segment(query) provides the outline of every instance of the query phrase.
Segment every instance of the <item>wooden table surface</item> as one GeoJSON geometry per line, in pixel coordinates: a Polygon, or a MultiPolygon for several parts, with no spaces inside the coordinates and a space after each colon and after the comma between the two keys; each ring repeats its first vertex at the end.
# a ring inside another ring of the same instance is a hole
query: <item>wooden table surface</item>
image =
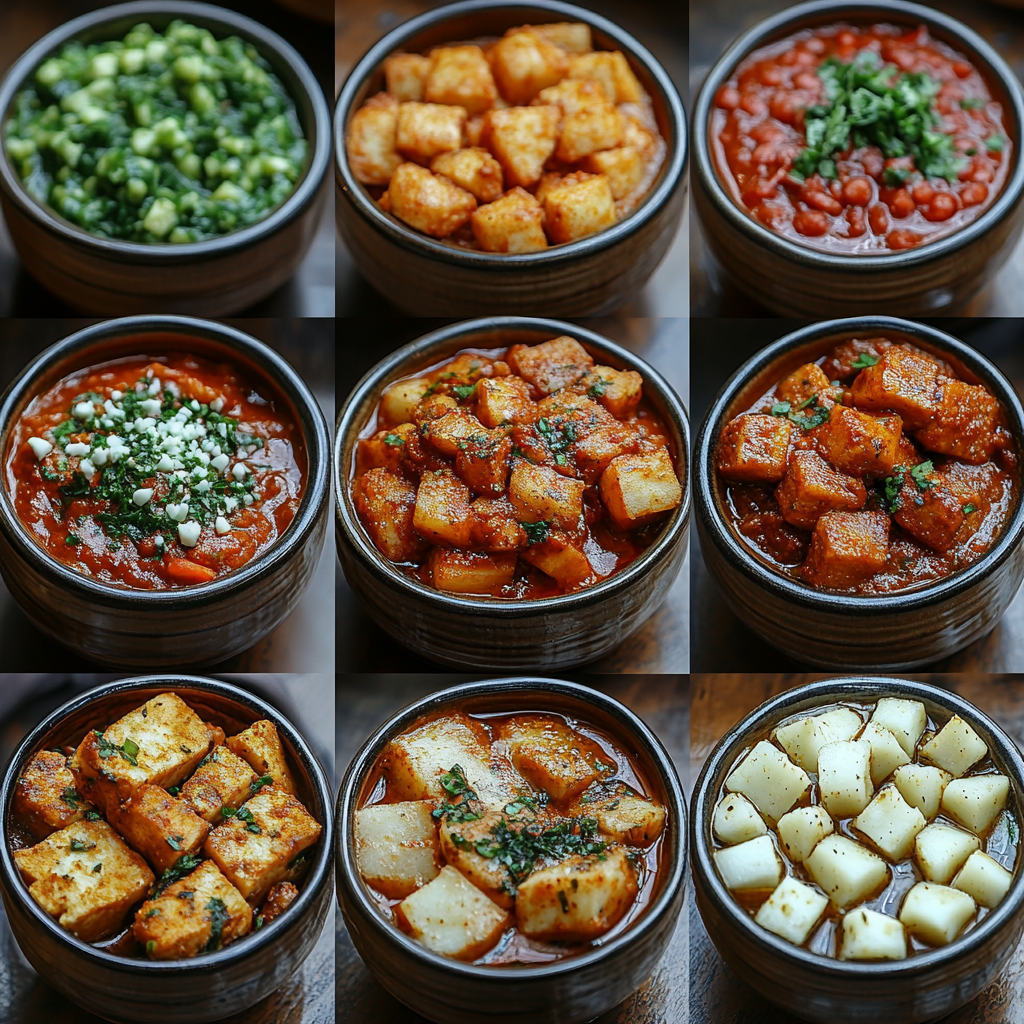
{"type": "MultiPolygon", "coordinates": [[[[690,576],[685,563],[664,604],[641,629],[612,652],[590,666],[593,672],[686,672],[689,668],[689,602],[690,576]]],[[[336,567],[335,628],[339,671],[354,672],[436,671],[436,666],[394,642],[368,617],[348,585],[338,563],[336,567]]],[[[684,319],[593,318],[573,321],[611,339],[653,364],[676,390],[686,405],[689,388],[689,365],[687,343],[687,323],[684,319]]],[[[337,393],[339,411],[361,377],[388,353],[449,321],[406,318],[370,321],[365,319],[338,320],[337,361],[337,393]]]]}
{"type": "MultiPolygon", "coordinates": [[[[690,1024],[800,1024],[800,1019],[780,1010],[763,999],[724,963],[708,936],[692,898],[689,917],[690,953],[690,1024]]],[[[744,674],[692,675],[690,727],[690,778],[694,781],[718,739],[735,723],[768,698],[795,686],[830,676],[826,673],[806,674],[744,674]]],[[[963,674],[934,673],[908,674],[905,678],[927,682],[949,689],[975,704],[1001,726],[1019,746],[1024,746],[1024,687],[1019,680],[1005,677],[985,677],[970,672],[963,674]]],[[[1024,944],[1023,940],[999,978],[968,1004],[935,1024],[1013,1024],[1024,1019],[1024,944]]]]}
{"type": "MultiPolygon", "coordinates": [[[[218,671],[334,672],[334,580],[333,507],[328,512],[327,538],[313,579],[294,613],[259,643],[217,666],[218,671]]],[[[271,345],[293,365],[316,395],[329,426],[334,423],[334,333],[331,319],[241,319],[225,321],[271,345]]],[[[96,668],[45,635],[32,624],[0,579],[0,671],[88,671],[96,668]]],[[[94,321],[84,320],[54,320],[0,319],[0,392],[37,352],[94,321]]]]}
{"type": "MultiPolygon", "coordinates": [[[[366,738],[379,726],[403,707],[435,691],[459,683],[490,677],[477,675],[436,674],[432,675],[338,675],[336,694],[336,762],[339,780],[366,738]]],[[[685,676],[622,676],[615,678],[568,674],[561,678],[590,685],[629,706],[656,734],[667,749],[685,784],[687,775],[689,734],[689,682],[685,676]]],[[[650,980],[627,1000],[591,1024],[684,1024],[687,1018],[689,948],[684,909],[669,947],[650,980]]],[[[339,911],[336,920],[336,1002],[345,1024],[428,1024],[425,1020],[392,998],[374,979],[354,949],[339,911]]]]}
{"type": "MultiPolygon", "coordinates": [[[[707,74],[722,53],[739,35],[771,14],[792,5],[791,0],[692,0],[690,7],[689,83],[691,98],[696,96],[707,74]]],[[[707,248],[698,219],[693,217],[690,226],[691,315],[695,317],[768,316],[772,314],[746,296],[730,281],[724,280],[719,267],[707,248]]],[[[983,0],[928,0],[927,5],[953,16],[976,31],[1001,55],[1020,78],[1024,79],[1024,19],[1020,11],[983,0]]],[[[974,316],[1024,316],[1024,242],[1022,238],[1007,262],[986,290],[964,312],[974,316]]]]}

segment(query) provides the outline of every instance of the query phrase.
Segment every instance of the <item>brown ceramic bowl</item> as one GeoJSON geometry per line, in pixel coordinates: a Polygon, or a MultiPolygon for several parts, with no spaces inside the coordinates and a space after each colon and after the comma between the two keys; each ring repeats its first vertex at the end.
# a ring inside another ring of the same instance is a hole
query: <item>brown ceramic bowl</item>
{"type": "Polygon", "coordinates": [[[361,273],[390,301],[415,315],[462,316],[534,312],[552,316],[599,315],[621,307],[637,293],[661,262],[677,233],[683,210],[686,143],[684,109],[672,82],[653,56],[621,28],[585,9],[554,0],[496,3],[486,0],[463,0],[433,9],[402,24],[376,43],[351,72],[338,101],[334,124],[337,187],[336,216],[339,229],[361,273]],[[368,97],[384,89],[383,63],[394,51],[418,52],[449,41],[501,35],[516,24],[581,21],[591,25],[596,48],[621,50],[653,102],[661,134],[669,146],[664,166],[644,199],[630,215],[606,231],[537,253],[499,254],[456,248],[417,232],[381,209],[350,171],[345,151],[345,133],[352,116],[368,97]]]}
{"type": "Polygon", "coordinates": [[[330,785],[324,770],[305,740],[275,708],[237,686],[210,679],[172,675],[143,677],[109,683],[79,695],[49,715],[19,745],[5,769],[0,790],[0,889],[11,930],[24,956],[47,983],[77,1005],[110,1021],[156,1024],[199,1024],[243,1011],[284,984],[310,954],[323,929],[332,901],[333,822],[330,785]],[[77,745],[88,730],[101,727],[163,692],[174,692],[203,716],[233,733],[260,719],[270,719],[277,728],[299,786],[298,797],[323,828],[297,901],[276,921],[217,952],[178,962],[122,958],[75,938],[47,914],[29,894],[11,855],[8,821],[15,788],[21,769],[32,753],[64,744],[77,745]]]}
{"type": "Polygon", "coordinates": [[[710,250],[735,284],[758,302],[779,315],[824,317],[882,313],[905,316],[929,315],[963,306],[979,292],[1008,258],[1024,226],[1021,198],[1024,193],[1024,92],[1012,70],[980,36],[956,20],[932,8],[897,0],[881,2],[814,0],[785,9],[754,26],[733,43],[709,73],[697,99],[694,114],[695,203],[710,250]],[[716,168],[709,137],[710,116],[715,94],[748,53],[800,30],[843,22],[926,26],[933,37],[968,57],[984,75],[995,98],[1002,104],[1008,131],[1014,144],[1012,168],[1000,196],[977,220],[955,233],[916,248],[874,256],[825,253],[787,239],[763,226],[738,206],[722,183],[716,168]]]}
{"type": "Polygon", "coordinates": [[[375,731],[352,761],[338,795],[336,869],[338,898],[349,934],[361,957],[384,988],[406,1006],[437,1024],[576,1024],[594,1019],[627,998],[650,975],[667,948],[683,903],[686,856],[685,798],[672,761],[654,734],[625,706],[602,693],[574,683],[542,678],[513,678],[470,683],[442,690],[405,708],[375,731]],[[651,794],[668,809],[666,844],[657,891],[645,913],[626,931],[580,955],[537,966],[516,965],[499,968],[463,963],[432,953],[403,933],[382,915],[359,875],[354,853],[354,819],[368,775],[391,739],[411,726],[419,718],[448,710],[462,710],[472,714],[536,711],[566,714],[605,730],[624,741],[655,791],[651,794]]]}
{"type": "Polygon", "coordinates": [[[1024,763],[1013,741],[976,707],[951,692],[928,684],[897,679],[859,677],[816,682],[781,693],[746,716],[718,742],[700,773],[692,795],[690,835],[693,878],[697,907],[709,935],[728,965],[765,998],[801,1018],[823,1024],[916,1024],[944,1017],[972,999],[997,976],[1019,943],[1024,926],[1024,876],[1019,859],[1011,888],[1001,904],[973,929],[946,947],[927,951],[902,961],[874,962],[841,961],[820,956],[782,939],[760,927],[724,886],[713,863],[712,816],[724,778],[755,736],[761,736],[783,720],[838,700],[873,700],[888,696],[922,701],[936,723],[944,723],[955,713],[969,723],[986,743],[996,767],[1012,781],[1011,805],[1019,822],[1024,790],[1024,763]]]}
{"type": "Polygon", "coordinates": [[[591,661],[614,649],[658,608],[678,574],[686,557],[689,516],[688,455],[688,422],[684,408],[671,386],[650,365],[591,331],[557,320],[493,317],[450,325],[402,347],[372,369],[351,393],[339,415],[334,453],[338,553],[347,581],[375,622],[400,642],[428,659],[457,668],[562,668],[591,661]],[[518,343],[536,344],[566,334],[575,338],[601,363],[617,368],[638,370],[644,379],[644,395],[670,433],[671,446],[677,458],[684,492],[683,503],[666,517],[659,536],[643,554],[621,572],[589,588],[556,597],[522,601],[475,598],[441,592],[401,572],[376,549],[359,520],[349,488],[358,437],[387,385],[466,347],[495,348],[518,343]]]}
{"type": "Polygon", "coordinates": [[[181,317],[140,317],[94,324],[46,350],[23,371],[0,399],[0,452],[7,453],[9,433],[29,401],[72,371],[116,357],[166,349],[183,349],[237,365],[282,399],[300,427],[308,462],[306,487],[294,520],[276,544],[241,568],[205,584],[175,590],[145,591],[112,586],[84,575],[50,558],[29,536],[4,485],[0,487],[0,572],[13,596],[39,629],[87,658],[118,667],[208,665],[223,660],[251,646],[277,626],[295,607],[316,569],[326,532],[329,500],[330,442],[327,425],[314,396],[287,362],[261,342],[226,325],[181,317]]]}
{"type": "Polygon", "coordinates": [[[919,666],[954,653],[990,631],[999,622],[1024,578],[1024,503],[1021,492],[995,545],[972,565],[920,589],[877,596],[849,596],[817,590],[772,568],[739,539],[725,511],[713,455],[723,426],[787,373],[825,353],[845,338],[881,335],[908,341],[949,361],[967,380],[983,382],[1002,404],[1019,451],[1024,451],[1024,410],[1011,384],[990,361],[962,342],[931,327],[886,317],[865,317],[814,324],[795,332],[768,346],[740,367],[721,390],[707,414],[696,442],[694,459],[698,534],[705,564],[735,614],[766,641],[802,663],[829,669],[892,669],[919,666]]]}
{"type": "Polygon", "coordinates": [[[300,55],[279,36],[250,19],[220,7],[183,0],[138,0],[85,14],[61,26],[33,45],[9,70],[0,88],[0,121],[6,120],[6,113],[22,84],[44,60],[71,40],[107,40],[121,36],[143,20],[160,29],[178,17],[209,29],[219,36],[236,35],[251,42],[269,62],[296,104],[297,114],[309,144],[307,165],[289,197],[262,221],[232,233],[197,243],[148,245],[98,237],[76,226],[30,196],[5,153],[0,154],[0,204],[15,247],[30,273],[53,294],[84,314],[107,316],[161,312],[213,316],[234,314],[269,295],[293,274],[315,237],[326,194],[326,177],[330,156],[330,115],[320,87],[300,55]]]}

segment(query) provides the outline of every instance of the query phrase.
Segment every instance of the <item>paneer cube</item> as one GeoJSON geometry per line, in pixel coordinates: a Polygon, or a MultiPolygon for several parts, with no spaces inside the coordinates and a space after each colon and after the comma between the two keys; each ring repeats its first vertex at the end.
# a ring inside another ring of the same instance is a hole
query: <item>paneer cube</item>
{"type": "Polygon", "coordinates": [[[213,829],[206,840],[204,851],[217,865],[226,877],[249,902],[259,901],[275,883],[288,879],[292,864],[297,856],[317,842],[322,827],[296,798],[275,786],[267,786],[244,804],[245,815],[241,818],[238,813],[213,829]]]}
{"type": "Polygon", "coordinates": [[[512,35],[522,32],[529,32],[571,53],[585,53],[592,49],[591,29],[588,25],[578,22],[555,22],[537,25],[527,25],[507,30],[505,35],[512,35]]]}
{"type": "Polygon", "coordinates": [[[903,960],[907,957],[906,935],[903,923],[883,913],[861,907],[850,911],[843,916],[841,941],[839,956],[840,960],[903,960]]]}
{"type": "Polygon", "coordinates": [[[777,824],[779,838],[788,857],[793,861],[799,863],[806,861],[817,844],[834,830],[832,819],[820,804],[806,807],[797,807],[780,818],[777,824]]]}
{"type": "Polygon", "coordinates": [[[716,449],[716,466],[718,473],[727,479],[739,482],[760,483],[778,483],[783,477],[787,466],[792,426],[789,421],[782,417],[760,414],[741,414],[730,421],[723,430],[716,449]]]}
{"type": "Polygon", "coordinates": [[[426,168],[410,163],[402,163],[394,173],[387,193],[391,212],[400,220],[433,237],[444,238],[461,228],[470,218],[478,204],[473,195],[442,176],[436,175],[426,168]]]}
{"type": "Polygon", "coordinates": [[[638,405],[642,396],[642,377],[638,372],[629,370],[625,371],[598,365],[583,382],[589,393],[614,416],[621,420],[627,418],[638,405]]]}
{"type": "Polygon", "coordinates": [[[585,377],[593,370],[594,360],[584,347],[576,340],[567,336],[561,336],[533,346],[512,346],[507,355],[507,359],[514,372],[531,384],[543,395],[549,395],[585,377]]]}
{"type": "Polygon", "coordinates": [[[473,552],[436,547],[431,550],[428,565],[434,585],[440,591],[452,593],[498,596],[504,588],[512,583],[516,571],[517,557],[516,552],[473,552]]]}
{"type": "Polygon", "coordinates": [[[495,80],[503,98],[513,106],[527,104],[543,89],[555,85],[565,77],[569,70],[570,58],[564,50],[531,31],[524,31],[505,36],[494,45],[489,54],[495,80]]]}
{"type": "Polygon", "coordinates": [[[222,819],[222,808],[238,808],[251,796],[258,777],[248,762],[225,746],[217,746],[181,788],[179,798],[207,822],[219,824],[222,819]]]}
{"type": "Polygon", "coordinates": [[[556,153],[557,159],[569,163],[575,163],[596,152],[613,149],[622,142],[624,131],[624,119],[616,107],[605,101],[568,114],[564,117],[556,153]]]}
{"type": "Polygon", "coordinates": [[[568,243],[606,229],[616,222],[617,214],[609,180],[605,175],[576,171],[566,175],[546,193],[543,202],[546,220],[545,229],[551,244],[568,243]]]}
{"type": "Polygon", "coordinates": [[[988,461],[1001,442],[999,430],[1003,416],[998,401],[983,385],[973,385],[949,378],[940,378],[941,400],[929,423],[916,433],[917,441],[929,450],[962,458],[968,463],[979,464],[988,461]]]}
{"type": "Polygon", "coordinates": [[[475,549],[492,552],[515,551],[526,546],[528,542],[526,532],[516,519],[514,510],[507,498],[496,499],[476,498],[472,504],[473,521],[471,535],[471,543],[475,549]]]}
{"type": "Polygon", "coordinates": [[[297,795],[297,787],[288,765],[285,752],[275,725],[267,720],[258,720],[242,732],[226,739],[226,744],[230,750],[247,762],[262,779],[269,776],[276,788],[292,795],[297,795]]]}
{"type": "Polygon", "coordinates": [[[970,855],[982,847],[978,837],[959,828],[934,821],[919,833],[915,841],[915,857],[926,879],[944,885],[950,882],[970,855]]]}
{"type": "Polygon", "coordinates": [[[816,439],[822,454],[831,464],[844,473],[879,478],[890,476],[897,461],[902,424],[898,415],[877,417],[842,405],[834,405],[830,411],[828,420],[817,429],[816,439]]]}
{"type": "Polygon", "coordinates": [[[635,529],[648,523],[679,505],[682,500],[682,489],[668,450],[662,448],[650,454],[628,454],[614,457],[601,475],[599,486],[602,502],[615,525],[622,530],[635,529]]]}
{"type": "Polygon", "coordinates": [[[484,122],[480,144],[489,149],[502,165],[506,187],[522,186],[527,189],[540,181],[546,163],[553,154],[558,141],[561,110],[556,106],[514,106],[507,109],[491,110],[484,122]]]}
{"type": "Polygon", "coordinates": [[[545,250],[549,244],[543,228],[544,218],[543,209],[535,197],[517,185],[503,196],[478,208],[472,215],[471,223],[474,236],[483,251],[496,252],[531,252],[545,250]]]}
{"type": "Polygon", "coordinates": [[[875,364],[861,370],[852,385],[853,402],[858,408],[882,411],[892,411],[899,415],[906,429],[915,430],[925,426],[938,409],[940,398],[938,376],[941,368],[936,361],[924,355],[899,346],[888,347],[875,364]]]}
{"type": "Polygon", "coordinates": [[[941,885],[920,882],[911,888],[904,900],[898,917],[909,933],[936,947],[947,945],[959,936],[976,911],[975,902],[967,893],[941,885]]]}
{"type": "Polygon", "coordinates": [[[358,869],[364,881],[389,899],[404,898],[437,876],[439,872],[438,829],[432,815],[433,806],[431,801],[405,801],[397,803],[369,805],[358,810],[355,817],[355,852],[358,869]]]}
{"type": "Polygon", "coordinates": [[[487,439],[488,433],[480,422],[466,409],[456,408],[424,423],[422,433],[426,441],[443,455],[454,457],[459,453],[465,443],[471,439],[487,439]]]}
{"type": "Polygon", "coordinates": [[[850,740],[861,730],[863,722],[859,714],[851,708],[839,707],[832,710],[792,721],[776,728],[774,737],[794,763],[809,772],[818,772],[818,752],[825,744],[850,740]]]}
{"type": "Polygon", "coordinates": [[[85,942],[96,942],[118,933],[132,907],[141,900],[154,881],[154,874],[140,855],[129,848],[106,821],[77,821],[54,833],[35,846],[13,852],[14,861],[33,899],[66,930],[85,942]]]}
{"type": "Polygon", "coordinates": [[[557,105],[565,115],[573,114],[591,107],[606,105],[608,101],[603,88],[598,82],[587,80],[566,80],[542,90],[533,101],[533,105],[557,105]]]}
{"type": "Polygon", "coordinates": [[[522,560],[536,567],[555,580],[565,590],[575,589],[593,583],[597,577],[585,553],[579,543],[571,540],[564,534],[552,531],[543,542],[530,544],[518,554],[522,560]]]}
{"type": "Polygon", "coordinates": [[[953,780],[946,786],[942,796],[941,807],[952,818],[978,835],[985,833],[993,824],[1005,806],[1009,791],[1009,778],[1000,774],[984,774],[968,778],[953,780]]]}
{"type": "Polygon", "coordinates": [[[764,740],[757,742],[751,751],[726,779],[726,790],[743,794],[764,814],[775,822],[797,803],[810,787],[811,781],[805,771],[793,764],[778,748],[764,740]]]}
{"type": "Polygon", "coordinates": [[[600,427],[574,443],[572,453],[579,473],[586,484],[591,485],[597,482],[614,459],[621,455],[634,454],[639,450],[641,443],[640,434],[629,424],[622,423],[607,427],[600,427]]]}
{"type": "Polygon", "coordinates": [[[865,485],[860,479],[836,471],[816,452],[809,450],[795,451],[775,494],[783,518],[793,525],[803,529],[813,529],[819,518],[828,511],[839,510],[853,511],[864,507],[867,495],[865,485]]]}
{"type": "Polygon", "coordinates": [[[497,91],[490,67],[481,48],[475,44],[437,48],[431,52],[429,70],[424,83],[424,98],[429,103],[463,106],[471,115],[491,109],[497,97],[497,91]]]}
{"type": "Polygon", "coordinates": [[[426,165],[439,154],[457,150],[462,147],[467,113],[464,107],[410,101],[399,104],[394,148],[406,159],[426,165]]]}
{"type": "Polygon", "coordinates": [[[788,402],[794,410],[807,400],[816,398],[821,406],[830,407],[834,405],[834,390],[829,379],[820,366],[815,363],[807,363],[794,370],[776,386],[775,395],[778,402],[788,402]]]}
{"type": "Polygon", "coordinates": [[[903,797],[910,805],[918,808],[927,820],[932,820],[938,812],[945,787],[952,778],[950,774],[937,767],[915,764],[909,764],[897,768],[894,773],[894,782],[903,797]]]}
{"type": "MultiPolygon", "coordinates": [[[[600,835],[609,837],[615,842],[634,847],[647,847],[659,837],[663,830],[666,818],[666,808],[637,795],[622,794],[614,797],[580,806],[582,812],[597,819],[600,835]]],[[[734,800],[744,799],[737,795],[734,800]]]]}
{"type": "Polygon", "coordinates": [[[225,877],[212,861],[204,861],[189,875],[169,886],[159,897],[146,901],[136,914],[132,930],[136,940],[152,960],[179,960],[218,950],[251,932],[253,911],[241,894],[225,877]]]}
{"type": "Polygon", "coordinates": [[[162,873],[174,865],[181,856],[198,853],[210,830],[210,824],[199,816],[186,802],[171,796],[161,787],[145,784],[138,788],[131,800],[117,808],[109,816],[109,823],[137,852],[141,853],[157,872],[162,873]]]}
{"type": "Polygon", "coordinates": [[[644,96],[643,90],[624,55],[618,51],[598,51],[582,54],[571,59],[568,75],[572,79],[588,79],[600,83],[609,101],[616,104],[625,103],[642,103],[644,96]]]}
{"type": "Polygon", "coordinates": [[[926,820],[918,809],[907,804],[895,786],[887,786],[880,790],[868,805],[853,821],[854,827],[863,834],[883,853],[893,862],[902,861],[910,853],[917,835],[926,827],[926,820]]]}
{"type": "Polygon", "coordinates": [[[732,891],[755,890],[773,890],[779,883],[782,873],[782,867],[770,836],[764,835],[754,839],[713,852],[713,858],[724,885],[732,891]]]}
{"type": "Polygon", "coordinates": [[[54,750],[41,750],[33,754],[19,775],[14,794],[14,811],[36,838],[44,838],[51,833],[82,819],[85,812],[92,809],[92,804],[80,797],[75,787],[75,779],[67,765],[66,755],[54,750]]]}
{"type": "Polygon", "coordinates": [[[387,93],[400,102],[414,101],[418,102],[424,100],[424,92],[427,75],[431,65],[430,59],[419,54],[396,54],[387,58],[384,65],[387,93]]]}
{"type": "Polygon", "coordinates": [[[434,173],[442,175],[463,189],[469,192],[481,203],[490,203],[500,197],[503,191],[503,178],[501,166],[490,154],[487,150],[479,147],[470,147],[440,154],[431,161],[430,168],[434,173]]]}
{"type": "Polygon", "coordinates": [[[867,742],[871,749],[870,766],[872,782],[876,787],[893,773],[895,769],[909,763],[910,759],[895,736],[877,722],[873,721],[867,725],[859,738],[862,742],[867,742]]]}
{"type": "Polygon", "coordinates": [[[947,551],[953,544],[964,522],[963,500],[946,485],[941,475],[934,472],[930,474],[920,474],[920,479],[926,482],[924,489],[910,473],[905,474],[897,497],[893,519],[918,540],[940,553],[947,551]]]}
{"type": "Polygon", "coordinates": [[[447,864],[457,869],[469,881],[484,893],[499,906],[511,910],[515,905],[515,891],[511,884],[511,878],[502,862],[494,857],[485,857],[476,850],[476,843],[489,844],[493,841],[492,830],[507,818],[500,812],[491,812],[476,820],[455,823],[446,818],[442,820],[440,828],[440,846],[447,864]]]}
{"type": "Polygon", "coordinates": [[[633,193],[643,183],[646,167],[644,157],[640,149],[632,145],[623,145],[593,153],[582,161],[581,165],[584,170],[594,174],[602,174],[607,177],[614,201],[619,201],[633,193]]]}
{"type": "Polygon", "coordinates": [[[984,852],[979,850],[972,853],[951,884],[953,888],[967,893],[978,905],[991,909],[995,908],[1003,899],[1008,891],[1013,879],[1013,874],[984,852]]]}
{"type": "Polygon", "coordinates": [[[974,729],[955,713],[939,731],[921,747],[920,756],[948,772],[956,778],[961,777],[975,764],[987,755],[988,749],[984,742],[974,729]]]}
{"type": "Polygon", "coordinates": [[[804,863],[811,877],[826,893],[837,908],[843,910],[867,899],[884,888],[889,879],[889,867],[883,859],[862,845],[841,835],[833,834],[820,841],[804,863]]]}
{"type": "Polygon", "coordinates": [[[927,721],[926,709],[920,701],[892,697],[884,697],[877,700],[870,720],[889,730],[896,738],[907,755],[912,757],[919,741],[924,732],[927,721]]]}
{"type": "Polygon", "coordinates": [[[831,817],[845,817],[858,814],[869,804],[874,791],[870,770],[871,746],[865,741],[843,741],[824,745],[819,751],[818,764],[818,785],[821,800],[831,817]]]}
{"type": "Polygon", "coordinates": [[[821,918],[828,904],[829,899],[810,886],[790,877],[783,880],[755,915],[755,921],[769,931],[797,945],[803,945],[821,918]]]}
{"type": "Polygon", "coordinates": [[[392,94],[380,93],[367,100],[361,108],[354,113],[346,131],[346,156],[351,170],[357,181],[367,185],[387,185],[395,171],[402,162],[402,158],[395,148],[399,108],[399,102],[392,94]]]}
{"type": "Polygon", "coordinates": [[[357,474],[361,475],[372,468],[383,468],[395,474],[402,472],[406,447],[415,431],[414,424],[404,423],[393,430],[387,429],[380,430],[370,438],[359,439],[357,450],[357,474]]]}
{"type": "Polygon", "coordinates": [[[482,433],[472,435],[459,445],[459,450],[455,456],[455,468],[457,476],[476,494],[499,496],[505,493],[509,475],[511,458],[514,445],[507,433],[482,431],[482,433]]]}
{"type": "Polygon", "coordinates": [[[767,826],[757,809],[746,797],[738,793],[732,793],[727,795],[720,801],[715,810],[712,824],[714,835],[726,845],[736,845],[767,834],[767,826]]]}
{"type": "Polygon", "coordinates": [[[530,423],[535,417],[535,405],[531,399],[528,384],[517,375],[504,378],[482,378],[477,381],[475,394],[477,418],[487,427],[494,428],[511,423],[530,423]]]}
{"type": "Polygon", "coordinates": [[[864,511],[855,512],[829,511],[820,517],[815,526],[806,560],[802,568],[803,576],[812,586],[835,589],[849,588],[869,578],[884,569],[888,555],[889,517],[883,513],[864,511]]]}
{"type": "Polygon", "coordinates": [[[553,467],[531,464],[523,460],[517,460],[511,472],[508,487],[508,496],[521,522],[537,523],[543,521],[558,527],[571,530],[578,526],[583,511],[582,498],[586,486],[583,481],[558,473],[553,467]]]}
{"type": "Polygon", "coordinates": [[[353,496],[359,518],[375,546],[385,557],[394,562],[416,561],[425,549],[425,544],[413,527],[418,490],[407,479],[382,468],[374,468],[359,477],[353,483],[353,496]]]}
{"type": "Polygon", "coordinates": [[[422,378],[413,378],[398,381],[388,387],[381,396],[380,417],[387,422],[395,425],[412,422],[414,410],[430,387],[430,381],[422,378]]]}
{"type": "Polygon", "coordinates": [[[471,537],[473,519],[470,507],[470,493],[468,487],[449,469],[425,472],[421,477],[417,491],[413,520],[413,526],[417,533],[428,541],[459,547],[468,547],[471,537]]]}

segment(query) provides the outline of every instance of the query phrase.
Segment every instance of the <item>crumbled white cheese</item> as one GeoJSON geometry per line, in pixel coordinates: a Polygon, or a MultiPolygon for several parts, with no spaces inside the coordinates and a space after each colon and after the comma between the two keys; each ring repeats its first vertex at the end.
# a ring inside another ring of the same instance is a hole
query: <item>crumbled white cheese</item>
{"type": "Polygon", "coordinates": [[[157,463],[155,469],[162,472],[171,472],[174,468],[174,460],[169,455],[165,454],[160,457],[157,463]]]}
{"type": "Polygon", "coordinates": [[[227,466],[230,460],[228,454],[222,453],[217,455],[212,459],[210,464],[212,468],[218,472],[222,472],[227,466]]]}
{"type": "Polygon", "coordinates": [[[36,458],[40,460],[44,459],[53,449],[53,445],[44,439],[36,437],[30,437],[27,442],[36,458]]]}
{"type": "Polygon", "coordinates": [[[224,399],[219,396],[210,403],[211,410],[219,414],[224,409],[224,399]]]}
{"type": "Polygon", "coordinates": [[[215,532],[219,535],[224,535],[230,532],[230,526],[227,520],[222,516],[218,516],[215,521],[215,532]]]}
{"type": "Polygon", "coordinates": [[[67,445],[65,450],[68,455],[72,456],[83,457],[88,455],[91,450],[90,444],[82,442],[75,442],[67,445]]]}
{"type": "Polygon", "coordinates": [[[142,400],[140,406],[147,415],[154,418],[159,416],[162,407],[162,403],[159,399],[153,398],[142,400]]]}
{"type": "Polygon", "coordinates": [[[165,507],[166,514],[175,522],[182,523],[186,520],[189,513],[189,507],[187,503],[176,504],[174,503],[167,503],[165,507]]]}
{"type": "Polygon", "coordinates": [[[201,533],[201,525],[193,520],[179,524],[178,533],[181,543],[186,547],[194,547],[198,541],[201,533]]]}
{"type": "Polygon", "coordinates": [[[72,413],[75,418],[85,421],[94,418],[95,412],[92,402],[82,401],[75,405],[72,410],[72,413]]]}
{"type": "Polygon", "coordinates": [[[149,386],[147,390],[148,395],[152,397],[156,396],[160,393],[161,385],[159,378],[154,378],[149,386]]]}
{"type": "Polygon", "coordinates": [[[140,507],[148,503],[151,499],[154,492],[153,488],[140,488],[135,491],[133,495],[133,502],[135,505],[140,507]]]}
{"type": "Polygon", "coordinates": [[[245,477],[247,473],[247,468],[243,462],[237,462],[232,469],[232,474],[237,481],[241,482],[245,477]]]}
{"type": "Polygon", "coordinates": [[[124,398],[123,393],[119,390],[116,389],[111,392],[110,399],[113,402],[119,402],[124,398]]]}
{"type": "Polygon", "coordinates": [[[79,470],[84,475],[87,480],[91,481],[96,474],[96,470],[92,462],[88,459],[82,459],[79,464],[79,470]]]}

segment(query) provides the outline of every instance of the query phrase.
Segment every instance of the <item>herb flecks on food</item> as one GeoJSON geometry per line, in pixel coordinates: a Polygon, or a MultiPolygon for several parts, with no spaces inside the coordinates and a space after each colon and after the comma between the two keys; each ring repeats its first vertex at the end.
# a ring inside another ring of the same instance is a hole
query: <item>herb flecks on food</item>
{"type": "Polygon", "coordinates": [[[62,801],[73,811],[77,811],[79,798],[75,787],[66,787],[61,795],[62,801]]]}
{"type": "Polygon", "coordinates": [[[211,928],[209,940],[203,948],[203,952],[213,952],[221,948],[223,936],[223,929],[228,920],[228,912],[225,903],[218,897],[212,897],[205,907],[209,911],[211,928]]]}
{"type": "Polygon", "coordinates": [[[550,532],[550,526],[548,522],[542,520],[534,523],[524,522],[520,524],[527,536],[527,541],[530,546],[546,541],[550,532]]]}
{"type": "Polygon", "coordinates": [[[774,403],[771,408],[771,414],[775,416],[783,416],[805,430],[811,430],[825,423],[829,419],[830,409],[819,402],[819,395],[815,393],[799,403],[795,407],[788,401],[774,403]]]}
{"type": "Polygon", "coordinates": [[[199,853],[189,853],[178,858],[175,864],[165,870],[150,890],[149,898],[153,899],[159,896],[166,888],[190,874],[199,864],[201,859],[199,853]]]}
{"type": "Polygon", "coordinates": [[[859,354],[855,360],[850,364],[852,369],[862,369],[871,367],[877,364],[880,360],[880,356],[874,356],[865,352],[859,354]]]}
{"type": "Polygon", "coordinates": [[[441,778],[441,786],[450,797],[431,813],[436,820],[443,818],[450,822],[460,823],[478,820],[483,817],[477,793],[470,785],[461,766],[455,763],[441,778]]]}
{"type": "Polygon", "coordinates": [[[934,488],[937,482],[930,477],[934,474],[934,467],[932,462],[929,460],[916,465],[910,470],[910,474],[914,482],[919,490],[924,491],[934,488]]]}
{"type": "Polygon", "coordinates": [[[132,739],[126,738],[124,744],[119,746],[105,737],[99,730],[94,730],[97,737],[97,750],[100,758],[105,759],[115,756],[119,756],[133,766],[138,767],[137,757],[139,752],[139,747],[132,739]]]}
{"type": "Polygon", "coordinates": [[[254,834],[261,834],[262,830],[260,826],[256,821],[251,811],[243,806],[235,811],[234,816],[236,820],[243,822],[247,831],[254,834]]]}

